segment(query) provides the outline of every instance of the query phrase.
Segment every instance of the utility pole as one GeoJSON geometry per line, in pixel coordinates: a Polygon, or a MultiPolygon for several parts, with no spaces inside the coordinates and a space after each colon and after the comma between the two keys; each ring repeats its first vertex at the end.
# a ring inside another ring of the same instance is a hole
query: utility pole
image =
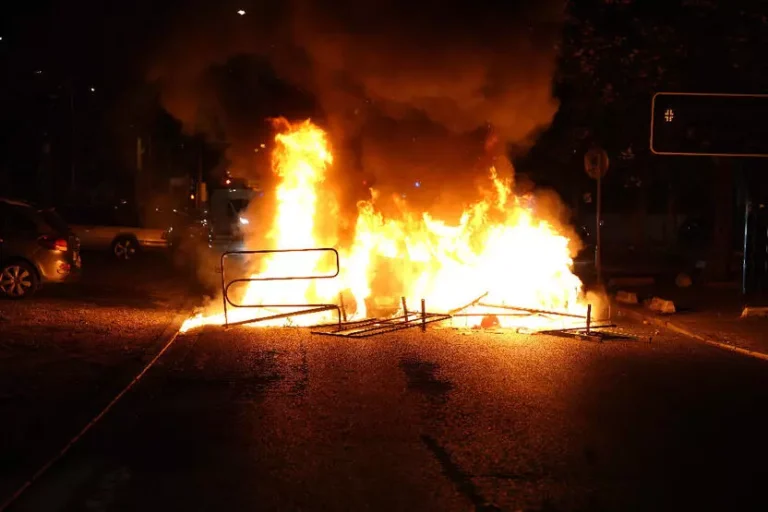
{"type": "Polygon", "coordinates": [[[595,262],[597,277],[597,281],[598,285],[602,285],[602,255],[601,230],[602,224],[602,192],[601,181],[602,177],[599,173],[596,180],[597,193],[596,204],[596,237],[595,262]]]}
{"type": "Polygon", "coordinates": [[[70,126],[71,132],[70,137],[71,143],[70,168],[70,187],[71,191],[75,191],[76,171],[76,127],[74,103],[74,90],[73,79],[70,77],[68,86],[69,90],[70,122],[70,126]]]}
{"type": "Polygon", "coordinates": [[[144,184],[143,157],[145,150],[141,136],[136,136],[136,145],[135,152],[136,162],[134,184],[134,200],[137,206],[143,203],[143,199],[145,196],[144,184]]]}
{"type": "Polygon", "coordinates": [[[141,137],[137,137],[136,142],[136,164],[137,176],[141,176],[143,169],[143,158],[142,158],[144,151],[143,145],[141,137]]]}
{"type": "Polygon", "coordinates": [[[195,207],[200,210],[202,206],[202,196],[203,164],[203,150],[204,146],[201,141],[198,160],[198,164],[196,184],[195,191],[195,207]]]}

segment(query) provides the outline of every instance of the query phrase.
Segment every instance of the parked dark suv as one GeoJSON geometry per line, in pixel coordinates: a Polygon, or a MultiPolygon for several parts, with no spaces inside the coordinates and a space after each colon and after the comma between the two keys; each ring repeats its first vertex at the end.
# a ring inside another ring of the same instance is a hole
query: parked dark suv
{"type": "Polygon", "coordinates": [[[0,198],[0,296],[17,299],[31,296],[43,283],[68,281],[79,273],[81,264],[79,252],[79,240],[68,228],[66,224],[54,210],[38,209],[24,202],[0,198]]]}

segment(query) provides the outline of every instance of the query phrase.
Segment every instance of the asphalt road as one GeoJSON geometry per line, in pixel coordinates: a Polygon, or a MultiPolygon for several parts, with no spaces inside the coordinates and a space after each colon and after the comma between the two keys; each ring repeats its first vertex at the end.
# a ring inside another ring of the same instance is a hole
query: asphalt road
{"type": "MultiPolygon", "coordinates": [[[[765,363],[666,334],[655,335],[651,342],[624,340],[596,343],[555,337],[432,329],[425,333],[406,331],[362,340],[319,337],[297,329],[212,328],[181,335],[153,369],[66,457],[25,493],[10,511],[136,510],[550,510],[768,510],[768,502],[762,492],[768,451],[768,368],[765,363]]],[[[653,335],[648,327],[626,323],[621,327],[634,334],[653,335]]]]}
{"type": "Polygon", "coordinates": [[[118,392],[157,351],[170,334],[169,327],[180,312],[189,310],[188,300],[196,296],[182,276],[176,275],[166,259],[156,254],[126,263],[113,262],[106,254],[83,254],[83,277],[78,283],[44,287],[35,297],[20,301],[0,300],[0,503],[64,444],[118,392]]]}

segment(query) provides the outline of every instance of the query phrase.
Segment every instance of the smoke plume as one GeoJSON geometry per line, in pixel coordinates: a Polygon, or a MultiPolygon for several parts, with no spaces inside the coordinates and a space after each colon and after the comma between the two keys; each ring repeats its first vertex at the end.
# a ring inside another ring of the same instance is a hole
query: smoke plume
{"type": "Polygon", "coordinates": [[[464,193],[479,173],[485,176],[487,159],[505,153],[506,142],[525,148],[540,129],[547,127],[558,107],[551,93],[556,51],[564,5],[563,0],[484,2],[341,1],[335,1],[200,2],[185,9],[175,27],[153,57],[148,77],[160,85],[164,106],[191,131],[203,132],[213,139],[227,141],[230,159],[245,169],[252,168],[253,147],[268,137],[267,117],[319,117],[330,132],[336,157],[333,184],[352,199],[371,182],[385,190],[413,193],[416,181],[420,183],[418,194],[424,201],[450,202],[464,193]],[[491,132],[499,143],[486,144],[491,132]]]}

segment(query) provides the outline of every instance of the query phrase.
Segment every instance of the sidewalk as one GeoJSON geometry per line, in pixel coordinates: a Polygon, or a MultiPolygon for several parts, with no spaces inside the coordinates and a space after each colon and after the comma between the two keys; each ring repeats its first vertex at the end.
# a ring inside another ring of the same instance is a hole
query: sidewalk
{"type": "MultiPolygon", "coordinates": [[[[611,293],[614,298],[617,290],[637,293],[638,305],[629,305],[614,301],[616,309],[622,314],[666,328],[706,343],[768,361],[768,317],[758,317],[740,318],[743,308],[747,304],[736,285],[728,286],[717,286],[695,285],[688,288],[679,288],[671,286],[648,285],[644,286],[628,286],[616,285],[611,293]],[[676,312],[671,314],[658,313],[643,305],[644,301],[653,297],[674,301],[676,312]]],[[[765,306],[765,303],[757,304],[751,302],[749,306],[765,306]]]]}

